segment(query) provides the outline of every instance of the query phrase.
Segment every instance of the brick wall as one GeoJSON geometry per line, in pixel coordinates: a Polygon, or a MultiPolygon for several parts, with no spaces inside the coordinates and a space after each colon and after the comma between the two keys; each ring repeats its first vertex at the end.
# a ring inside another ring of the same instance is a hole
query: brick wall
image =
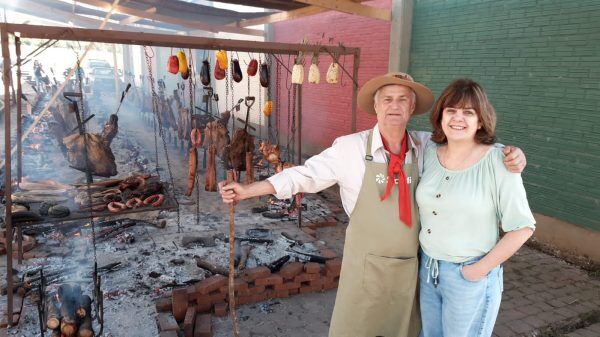
{"type": "MultiPolygon", "coordinates": [[[[336,44],[341,41],[345,46],[361,48],[359,79],[359,86],[373,77],[387,72],[389,47],[390,22],[331,11],[274,24],[274,42],[300,43],[306,37],[312,44],[320,41],[324,44],[336,44]]],[[[352,85],[347,75],[343,74],[341,84],[333,85],[325,83],[325,75],[331,60],[331,56],[320,56],[321,85],[307,84],[308,69],[311,61],[311,55],[306,55],[305,60],[305,84],[302,88],[303,94],[302,117],[302,139],[303,153],[315,153],[330,145],[336,137],[350,133],[351,129],[352,85]]],[[[282,70],[281,82],[279,86],[280,102],[280,134],[285,134],[288,129],[287,94],[285,70],[282,70]]],[[[363,130],[372,127],[376,122],[375,118],[362,111],[357,111],[357,130],[363,130]]],[[[390,9],[391,0],[377,0],[365,3],[371,6],[390,9]]],[[[341,57],[340,63],[352,74],[352,56],[341,57]]],[[[289,69],[293,63],[293,59],[289,59],[289,69]]],[[[284,57],[283,62],[288,63],[288,58],[284,57]]]]}
{"type": "MultiPolygon", "coordinates": [[[[427,84],[437,96],[450,81],[458,77],[470,77],[484,85],[499,117],[498,134],[501,142],[521,146],[527,154],[528,166],[523,175],[530,203],[534,211],[596,230],[600,230],[600,61],[600,3],[596,0],[564,1],[558,0],[534,1],[452,0],[444,1],[423,0],[414,2],[413,31],[409,72],[418,80],[427,84]]],[[[425,116],[411,122],[413,128],[431,129],[425,116]]]]}

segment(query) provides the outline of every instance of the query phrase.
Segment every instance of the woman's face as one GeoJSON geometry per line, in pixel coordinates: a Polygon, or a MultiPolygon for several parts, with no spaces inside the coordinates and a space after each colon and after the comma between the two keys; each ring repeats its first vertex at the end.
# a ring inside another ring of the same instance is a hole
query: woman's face
{"type": "Polygon", "coordinates": [[[467,106],[462,108],[454,107],[445,107],[442,114],[441,126],[444,133],[449,141],[474,141],[477,130],[482,126],[477,113],[474,109],[467,106]]]}

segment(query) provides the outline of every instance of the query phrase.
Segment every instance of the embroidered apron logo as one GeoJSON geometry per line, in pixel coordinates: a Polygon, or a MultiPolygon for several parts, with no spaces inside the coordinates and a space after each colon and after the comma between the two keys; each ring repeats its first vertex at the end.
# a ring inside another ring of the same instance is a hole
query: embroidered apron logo
{"type": "Polygon", "coordinates": [[[387,184],[387,181],[388,177],[381,173],[380,173],[375,176],[376,183],[381,184],[387,184]]]}

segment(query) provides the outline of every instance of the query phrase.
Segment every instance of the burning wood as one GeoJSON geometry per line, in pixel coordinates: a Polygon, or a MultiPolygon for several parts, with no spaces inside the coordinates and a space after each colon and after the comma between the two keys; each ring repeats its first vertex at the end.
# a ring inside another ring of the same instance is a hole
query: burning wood
{"type": "Polygon", "coordinates": [[[52,336],[57,336],[72,337],[76,336],[81,337],[92,337],[94,334],[92,324],[91,308],[92,300],[89,296],[83,295],[80,285],[65,284],[61,284],[58,289],[56,295],[51,297],[48,301],[46,309],[46,325],[48,329],[52,330],[52,336]]]}

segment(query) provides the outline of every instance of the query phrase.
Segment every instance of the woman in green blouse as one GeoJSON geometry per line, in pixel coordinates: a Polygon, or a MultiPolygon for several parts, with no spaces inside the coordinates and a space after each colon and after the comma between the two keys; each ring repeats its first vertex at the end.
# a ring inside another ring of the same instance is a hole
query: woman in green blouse
{"type": "Polygon", "coordinates": [[[502,290],[502,263],[512,256],[532,234],[535,227],[535,221],[529,207],[520,174],[511,173],[504,167],[502,150],[491,145],[495,143],[496,114],[482,87],[470,79],[459,79],[451,83],[438,98],[430,117],[433,128],[432,140],[435,144],[425,150],[425,169],[416,193],[421,221],[420,243],[422,249],[420,269],[420,301],[424,336],[491,336],[500,305],[502,290]],[[499,240],[499,226],[506,234],[499,240]]]}

